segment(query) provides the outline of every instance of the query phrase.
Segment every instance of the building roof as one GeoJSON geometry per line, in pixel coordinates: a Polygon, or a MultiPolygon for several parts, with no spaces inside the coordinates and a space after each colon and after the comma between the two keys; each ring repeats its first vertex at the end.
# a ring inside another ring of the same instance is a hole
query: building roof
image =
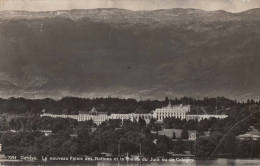
{"type": "MultiPolygon", "coordinates": [[[[172,138],[173,134],[174,131],[176,138],[181,138],[181,134],[183,129],[164,129],[160,131],[158,131],[159,136],[160,135],[164,135],[170,138],[172,138]]],[[[195,131],[197,130],[188,130],[188,134],[190,135],[197,132],[195,131]]]]}
{"type": "Polygon", "coordinates": [[[172,138],[173,134],[174,131],[176,138],[181,138],[181,135],[182,129],[164,129],[160,131],[158,131],[159,136],[160,135],[164,135],[168,137],[172,138]]]}
{"type": "Polygon", "coordinates": [[[107,114],[105,115],[109,114],[106,112],[102,112],[96,111],[98,110],[94,107],[93,106],[91,110],[87,112],[83,111],[79,111],[79,114],[83,114],[96,115],[100,115],[107,114]]]}
{"type": "Polygon", "coordinates": [[[52,130],[39,130],[40,132],[47,133],[52,133],[52,130]]]}
{"type": "Polygon", "coordinates": [[[94,114],[98,113],[98,112],[95,107],[91,107],[93,108],[89,111],[90,114],[94,114]]]}
{"type": "Polygon", "coordinates": [[[251,126],[249,130],[249,131],[244,134],[241,134],[236,137],[243,138],[260,138],[260,131],[252,126],[251,126]]]}
{"type": "Polygon", "coordinates": [[[243,134],[238,136],[240,138],[260,138],[260,136],[255,134],[243,134]]]}

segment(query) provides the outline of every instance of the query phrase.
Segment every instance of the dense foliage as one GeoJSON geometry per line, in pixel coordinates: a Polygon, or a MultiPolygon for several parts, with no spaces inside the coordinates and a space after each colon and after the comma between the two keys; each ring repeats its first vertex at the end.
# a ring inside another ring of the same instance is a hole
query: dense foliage
{"type": "Polygon", "coordinates": [[[128,113],[132,112],[141,113],[146,113],[151,111],[157,108],[168,105],[170,100],[172,105],[181,104],[189,104],[195,107],[192,111],[199,112],[203,106],[203,111],[209,113],[215,113],[216,103],[221,112],[222,108],[227,108],[236,105],[241,105],[241,103],[224,98],[205,98],[202,100],[185,97],[178,99],[168,99],[166,96],[165,100],[160,101],[158,100],[146,100],[138,101],[135,99],[104,98],[97,98],[91,99],[72,97],[66,97],[59,100],[55,100],[47,98],[45,99],[32,99],[18,98],[0,99],[0,113],[19,114],[28,113],[35,114],[39,114],[44,109],[50,113],[55,113],[76,114],[80,111],[89,111],[92,107],[96,107],[98,111],[104,112],[115,113],[128,113]]]}
{"type": "MultiPolygon", "coordinates": [[[[1,140],[6,154],[15,155],[28,154],[39,156],[45,155],[54,156],[83,155],[89,155],[96,156],[103,152],[111,153],[116,156],[118,153],[118,148],[120,145],[120,154],[125,155],[126,153],[133,154],[138,154],[140,150],[140,143],[142,147],[142,154],[148,157],[163,156],[167,156],[167,152],[175,150],[174,144],[171,139],[165,136],[160,136],[156,134],[152,134],[150,129],[143,119],[138,122],[124,121],[123,125],[120,120],[111,120],[97,127],[90,121],[77,123],[76,121],[73,122],[69,120],[44,118],[44,120],[36,121],[38,120],[33,121],[36,127],[32,130],[23,130],[19,132],[2,134],[1,140]],[[42,126],[37,126],[43,123],[43,121],[51,125],[47,125],[48,129],[53,129],[54,133],[49,136],[45,136],[35,128],[42,128],[42,126]]],[[[181,146],[175,149],[179,152],[183,152],[184,150],[181,146]]],[[[11,120],[10,125],[16,127],[16,122],[11,120]]],[[[32,128],[28,124],[27,128],[32,128]]],[[[175,146],[179,146],[177,143],[175,146]]]]}

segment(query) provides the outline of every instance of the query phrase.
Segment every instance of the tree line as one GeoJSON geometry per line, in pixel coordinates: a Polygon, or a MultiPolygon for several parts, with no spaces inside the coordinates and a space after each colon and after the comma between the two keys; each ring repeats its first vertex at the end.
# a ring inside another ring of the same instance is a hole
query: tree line
{"type": "MultiPolygon", "coordinates": [[[[177,99],[170,99],[167,97],[163,100],[143,100],[139,101],[135,99],[131,99],[109,98],[95,98],[91,99],[87,98],[65,97],[59,100],[49,99],[51,98],[41,99],[36,99],[14,98],[5,99],[0,99],[0,113],[3,113],[24,114],[22,113],[39,114],[44,108],[47,112],[61,114],[61,113],[68,114],[76,114],[80,111],[89,111],[92,107],[96,107],[98,111],[112,113],[129,113],[133,112],[140,113],[147,113],[153,110],[167,105],[168,105],[170,101],[172,105],[181,104],[189,104],[193,106],[203,107],[209,113],[214,112],[216,106],[220,109],[230,107],[236,105],[241,105],[250,104],[254,101],[249,100],[248,103],[242,103],[221,97],[215,98],[211,98],[197,99],[185,97],[177,99]]],[[[259,103],[258,101],[253,103],[259,103]]]]}

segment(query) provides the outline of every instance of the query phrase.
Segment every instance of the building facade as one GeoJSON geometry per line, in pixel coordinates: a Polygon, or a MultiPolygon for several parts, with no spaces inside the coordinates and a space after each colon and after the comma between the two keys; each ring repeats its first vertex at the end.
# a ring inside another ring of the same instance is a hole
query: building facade
{"type": "Polygon", "coordinates": [[[98,112],[94,106],[89,112],[79,112],[79,114],[77,116],[77,120],[80,121],[84,121],[93,120],[94,123],[98,125],[99,125],[105,121],[109,120],[110,118],[110,117],[107,113],[103,112],[98,112]]]}
{"type": "Polygon", "coordinates": [[[189,113],[191,108],[190,105],[176,105],[172,106],[170,102],[169,105],[165,107],[155,109],[155,111],[153,113],[153,118],[154,118],[159,121],[163,121],[165,118],[169,118],[184,119],[186,118],[186,113],[187,115],[188,111],[189,113]]]}
{"type": "Polygon", "coordinates": [[[246,133],[238,135],[239,136],[236,136],[237,139],[241,141],[259,141],[260,139],[260,131],[253,126],[250,126],[250,127],[246,133]]]}
{"type": "Polygon", "coordinates": [[[144,119],[147,123],[151,121],[150,120],[153,118],[153,114],[142,114],[131,113],[127,114],[111,114],[110,120],[111,119],[116,119],[127,120],[136,121],[138,122],[140,118],[144,119]]]}
{"type": "Polygon", "coordinates": [[[220,115],[208,114],[204,114],[202,115],[186,115],[186,120],[194,120],[201,121],[202,120],[214,118],[219,119],[224,119],[228,117],[228,115],[220,115]]]}
{"type": "Polygon", "coordinates": [[[224,119],[228,117],[228,115],[218,114],[219,115],[211,114],[201,114],[197,115],[193,114],[188,114],[191,110],[191,106],[189,105],[176,105],[172,106],[169,102],[169,105],[165,107],[155,109],[155,110],[153,113],[153,118],[159,121],[162,121],[167,118],[174,118],[184,120],[184,119],[188,121],[189,120],[195,120],[200,121],[202,120],[214,118],[219,119],[224,119]]]}
{"type": "Polygon", "coordinates": [[[229,117],[226,115],[218,115],[206,114],[200,115],[188,114],[191,110],[191,106],[189,105],[171,105],[171,103],[169,103],[169,105],[165,107],[155,109],[152,113],[142,114],[131,113],[127,114],[114,114],[108,115],[108,113],[103,112],[99,112],[93,107],[90,111],[86,112],[81,112],[77,115],[58,114],[54,114],[46,113],[44,110],[43,113],[39,116],[43,117],[60,118],[69,118],[74,119],[78,121],[85,121],[92,120],[95,124],[99,125],[102,123],[111,119],[129,120],[134,121],[139,121],[140,118],[144,119],[148,124],[152,118],[160,122],[167,118],[174,118],[184,120],[195,120],[199,121],[212,118],[223,119],[229,117]]]}
{"type": "Polygon", "coordinates": [[[153,118],[153,114],[137,114],[133,113],[125,114],[114,114],[108,115],[107,113],[103,112],[98,112],[94,107],[88,112],[79,112],[79,114],[78,115],[74,115],[56,114],[44,113],[39,116],[43,117],[60,118],[69,118],[74,119],[80,122],[83,121],[93,120],[94,123],[98,125],[99,125],[102,123],[111,119],[127,120],[136,121],[138,122],[141,117],[143,119],[147,122],[145,123],[149,123],[152,118],[153,118]]]}
{"type": "MultiPolygon", "coordinates": [[[[182,139],[182,136],[181,135],[183,131],[183,129],[162,129],[164,130],[158,131],[158,132],[159,135],[163,135],[168,137],[169,138],[177,140],[178,139],[182,139]],[[174,134],[175,136],[175,138],[171,138],[173,137],[174,134]]],[[[188,139],[186,140],[192,141],[196,140],[197,136],[197,131],[195,130],[189,130],[187,131],[188,133],[188,139]]]]}

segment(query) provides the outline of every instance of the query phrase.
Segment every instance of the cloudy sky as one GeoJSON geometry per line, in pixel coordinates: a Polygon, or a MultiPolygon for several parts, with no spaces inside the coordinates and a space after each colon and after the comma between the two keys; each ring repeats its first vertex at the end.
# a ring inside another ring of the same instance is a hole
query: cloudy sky
{"type": "Polygon", "coordinates": [[[232,12],[237,12],[253,8],[260,8],[260,0],[75,0],[16,0],[0,0],[0,10],[19,10],[40,11],[61,10],[78,9],[101,8],[121,8],[133,10],[152,10],[166,8],[197,8],[207,10],[224,10],[232,12]]]}

